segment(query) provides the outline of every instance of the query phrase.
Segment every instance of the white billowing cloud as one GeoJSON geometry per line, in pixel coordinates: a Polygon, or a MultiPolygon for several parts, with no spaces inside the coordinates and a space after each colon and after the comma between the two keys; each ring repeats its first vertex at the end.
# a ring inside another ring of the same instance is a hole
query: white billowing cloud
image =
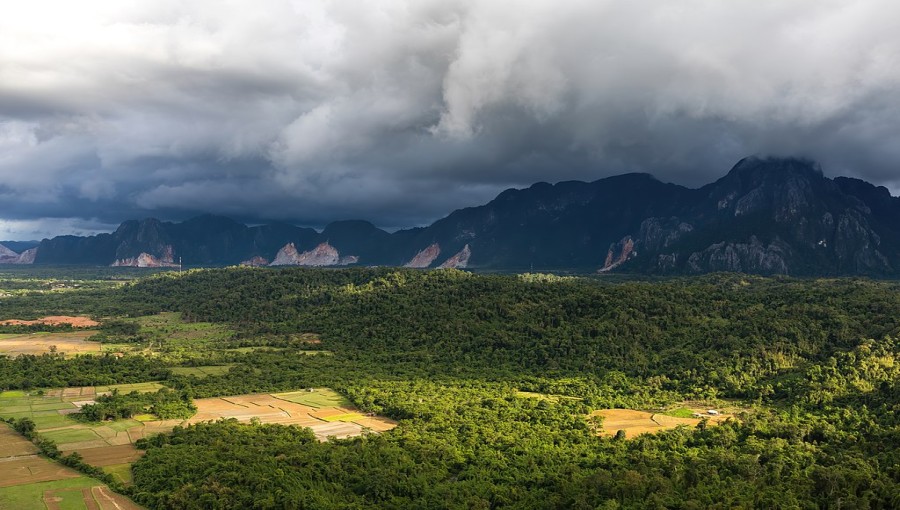
{"type": "Polygon", "coordinates": [[[272,0],[262,5],[212,0],[35,1],[7,5],[0,20],[0,219],[88,217],[112,223],[130,217],[157,215],[172,217],[202,211],[252,218],[274,218],[313,223],[358,215],[388,226],[423,223],[458,207],[483,202],[505,187],[541,180],[593,179],[624,171],[646,171],[689,186],[709,182],[746,154],[801,155],[819,160],[828,174],[856,175],[899,190],[900,64],[899,4],[884,0],[710,1],[514,0],[377,0],[362,2],[272,0]]]}

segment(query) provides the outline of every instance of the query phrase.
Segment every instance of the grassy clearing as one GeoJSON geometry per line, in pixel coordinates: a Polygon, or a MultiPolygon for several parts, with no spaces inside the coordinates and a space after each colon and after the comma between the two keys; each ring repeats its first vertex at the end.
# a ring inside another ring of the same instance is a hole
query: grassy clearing
{"type": "Polygon", "coordinates": [[[244,354],[249,353],[260,350],[284,350],[279,348],[274,348],[266,346],[252,346],[250,347],[243,347],[231,348],[223,349],[227,352],[244,353],[244,354]]]}
{"type": "Polygon", "coordinates": [[[141,317],[128,320],[138,323],[141,327],[140,333],[152,342],[160,343],[166,349],[176,350],[182,347],[190,347],[195,348],[199,345],[221,343],[231,339],[234,333],[226,325],[201,322],[189,323],[183,321],[180,313],[164,312],[156,315],[141,317]]]}
{"type": "Polygon", "coordinates": [[[325,388],[323,389],[314,389],[312,392],[308,391],[301,391],[273,394],[274,397],[291,402],[316,408],[329,407],[338,407],[347,406],[351,404],[346,398],[330,389],[325,388]]]}
{"type": "Polygon", "coordinates": [[[26,397],[26,393],[21,390],[10,390],[6,391],[0,392],[0,399],[14,399],[12,398],[20,399],[26,397]]]}
{"type": "Polygon", "coordinates": [[[532,392],[522,391],[518,391],[514,394],[518,397],[523,398],[534,398],[547,401],[554,402],[558,402],[561,400],[582,400],[581,398],[562,395],[546,394],[532,392]]]}
{"type": "MultiPolygon", "coordinates": [[[[125,431],[134,427],[138,427],[142,425],[142,422],[136,419],[126,419],[112,422],[104,426],[109,428],[118,432],[125,431]]],[[[152,415],[145,415],[151,417],[155,420],[156,418],[152,415]]]]}
{"type": "Polygon", "coordinates": [[[109,352],[113,353],[117,352],[126,353],[140,351],[144,350],[141,344],[129,343],[102,343],[100,348],[100,352],[105,353],[109,352]]]}
{"type": "Polygon", "coordinates": [[[124,464],[106,466],[101,469],[110,474],[123,484],[129,484],[133,482],[133,477],[131,468],[131,464],[124,464]]]}
{"type": "Polygon", "coordinates": [[[117,390],[121,393],[128,393],[135,391],[142,393],[156,392],[164,387],[162,384],[155,382],[147,382],[143,383],[120,384],[107,386],[96,386],[96,393],[109,392],[117,390]]]}
{"type": "Polygon", "coordinates": [[[235,364],[225,364],[227,365],[188,367],[180,367],[172,368],[171,370],[175,375],[186,376],[193,376],[199,378],[204,378],[210,376],[225,375],[235,364]]]}
{"type": "Polygon", "coordinates": [[[186,361],[194,358],[199,352],[218,351],[231,344],[235,333],[228,325],[200,322],[185,322],[180,313],[165,312],[156,315],[131,318],[116,318],[116,320],[138,326],[136,333],[109,334],[104,340],[100,348],[101,352],[126,353],[140,352],[144,354],[163,357],[170,361],[186,361]]]}
{"type": "Polygon", "coordinates": [[[696,411],[685,407],[681,407],[676,409],[665,411],[663,414],[674,417],[683,418],[692,418],[696,411]]]}

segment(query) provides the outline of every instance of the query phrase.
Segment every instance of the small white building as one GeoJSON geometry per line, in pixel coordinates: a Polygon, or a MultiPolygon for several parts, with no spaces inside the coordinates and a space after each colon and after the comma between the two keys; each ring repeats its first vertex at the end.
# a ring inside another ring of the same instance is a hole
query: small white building
{"type": "Polygon", "coordinates": [[[715,416],[721,414],[716,410],[708,410],[707,413],[708,415],[715,416]]]}

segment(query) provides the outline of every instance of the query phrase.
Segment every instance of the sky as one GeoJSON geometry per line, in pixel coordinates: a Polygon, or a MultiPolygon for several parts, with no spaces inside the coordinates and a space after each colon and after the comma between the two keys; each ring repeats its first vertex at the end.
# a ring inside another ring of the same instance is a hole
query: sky
{"type": "Polygon", "coordinates": [[[388,229],[426,224],[458,208],[486,203],[502,190],[541,181],[592,180],[626,172],[649,172],[664,181],[695,187],[718,179],[745,155],[800,156],[818,161],[827,176],[852,175],[900,192],[900,3],[887,0],[677,0],[365,0],[240,1],[206,0],[29,1],[5,4],[0,21],[0,239],[20,240],[113,230],[122,220],[150,217],[179,221],[200,213],[222,214],[250,223],[280,220],[317,228],[333,220],[361,218],[388,229]]]}

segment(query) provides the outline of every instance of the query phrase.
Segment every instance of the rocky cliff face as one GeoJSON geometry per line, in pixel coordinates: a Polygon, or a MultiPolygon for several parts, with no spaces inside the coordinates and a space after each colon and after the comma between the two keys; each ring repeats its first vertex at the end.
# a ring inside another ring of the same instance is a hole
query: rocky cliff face
{"type": "Polygon", "coordinates": [[[20,254],[12,250],[1,244],[0,245],[0,264],[32,264],[34,261],[34,257],[36,253],[37,249],[33,248],[26,250],[20,254]]]}
{"type": "Polygon", "coordinates": [[[255,256],[251,258],[243,261],[239,264],[243,266],[256,267],[260,267],[267,266],[271,263],[269,260],[263,257],[259,256],[255,256]]]}
{"type": "Polygon", "coordinates": [[[408,262],[403,266],[410,268],[426,268],[431,266],[431,265],[440,254],[440,245],[436,243],[432,243],[432,244],[421,250],[408,262]]]}
{"type": "Polygon", "coordinates": [[[788,262],[791,258],[791,247],[779,239],[766,245],[759,241],[755,236],[751,236],[748,243],[715,243],[701,252],[694,252],[688,257],[687,266],[691,272],[700,273],[715,271],[740,272],[769,275],[780,274],[788,274],[789,270],[788,262]]]}
{"type": "Polygon", "coordinates": [[[438,268],[453,268],[462,269],[467,267],[472,253],[468,243],[461,250],[442,263],[438,268]]]}
{"type": "Polygon", "coordinates": [[[26,250],[20,254],[17,261],[12,263],[19,264],[33,264],[35,260],[38,248],[29,248],[31,249],[26,250]]]}
{"type": "Polygon", "coordinates": [[[5,245],[0,244],[0,260],[17,259],[19,254],[11,250],[4,246],[5,245]]]}
{"type": "Polygon", "coordinates": [[[294,244],[290,243],[282,248],[276,256],[274,261],[269,265],[273,266],[305,266],[316,267],[349,265],[358,262],[358,257],[353,255],[347,256],[341,256],[335,248],[326,242],[320,244],[311,250],[299,253],[294,244]]]}
{"type": "Polygon", "coordinates": [[[275,258],[270,265],[274,266],[297,265],[297,261],[299,260],[300,254],[293,243],[289,243],[279,250],[275,258]]]}
{"type": "Polygon", "coordinates": [[[486,205],[458,210],[426,227],[388,233],[363,220],[330,223],[322,232],[280,223],[249,227],[223,217],[203,216],[177,224],[150,220],[125,222],[114,233],[88,237],[63,236],[42,241],[34,257],[34,263],[92,264],[135,263],[152,257],[163,263],[181,258],[186,265],[222,265],[271,260],[273,265],[340,265],[358,263],[426,268],[434,265],[512,270],[571,269],[585,271],[616,271],[661,274],[693,274],[714,271],[739,271],[764,274],[897,276],[900,271],[900,201],[887,190],[854,178],[827,179],[816,165],[805,160],[746,158],[717,181],[696,190],[661,182],[646,174],[628,174],[589,182],[538,183],[526,189],[504,191],[486,205]]]}
{"type": "Polygon", "coordinates": [[[621,266],[637,254],[634,248],[635,243],[631,236],[626,236],[620,241],[611,246],[604,261],[603,265],[598,272],[609,272],[621,266]]]}
{"type": "Polygon", "coordinates": [[[900,222],[900,199],[890,197],[889,193],[857,180],[832,180],[824,177],[816,165],[805,160],[748,158],[740,162],[722,179],[699,190],[699,199],[677,217],[646,219],[638,230],[611,244],[603,270],[611,268],[667,274],[733,271],[763,274],[830,275],[854,274],[893,275],[900,266],[900,233],[888,226],[900,222]],[[623,259],[623,248],[627,244],[635,254],[623,259]]]}
{"type": "Polygon", "coordinates": [[[142,253],[135,257],[130,257],[116,260],[111,265],[111,267],[126,267],[149,268],[172,267],[179,267],[179,264],[174,263],[170,260],[161,259],[147,253],[142,253]]]}

